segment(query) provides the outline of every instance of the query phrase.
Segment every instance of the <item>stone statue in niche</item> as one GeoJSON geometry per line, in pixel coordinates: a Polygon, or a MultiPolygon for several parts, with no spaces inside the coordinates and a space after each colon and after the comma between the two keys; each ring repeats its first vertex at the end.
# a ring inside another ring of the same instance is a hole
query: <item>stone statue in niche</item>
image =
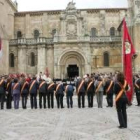
{"type": "Polygon", "coordinates": [[[75,10],[76,9],[75,4],[76,3],[70,2],[69,2],[67,6],[66,10],[75,10]]]}

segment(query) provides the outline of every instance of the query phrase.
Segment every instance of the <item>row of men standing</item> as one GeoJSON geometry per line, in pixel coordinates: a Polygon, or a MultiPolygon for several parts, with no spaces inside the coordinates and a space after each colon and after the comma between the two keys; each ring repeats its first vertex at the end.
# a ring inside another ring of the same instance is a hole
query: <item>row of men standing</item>
{"type": "MultiPolygon", "coordinates": [[[[21,94],[22,100],[22,105],[23,109],[26,109],[28,95],[30,94],[31,109],[36,108],[37,108],[37,95],[39,89],[39,107],[42,108],[42,98],[43,100],[43,107],[46,108],[46,97],[47,95],[48,108],[53,108],[54,106],[54,92],[56,96],[57,106],[59,109],[60,105],[62,109],[63,107],[63,101],[64,93],[66,93],[67,101],[67,107],[73,107],[73,102],[72,95],[73,97],[74,87],[71,85],[63,85],[62,82],[56,84],[52,82],[48,84],[42,79],[41,78],[39,82],[37,82],[36,77],[33,77],[31,82],[28,83],[25,79],[21,82],[20,82],[15,78],[12,82],[10,78],[8,78],[6,82],[3,77],[0,81],[0,93],[1,109],[3,109],[4,99],[5,93],[7,97],[7,109],[11,108],[12,97],[13,97],[14,103],[14,108],[17,109],[19,108],[19,104],[20,96],[21,94]]],[[[109,78],[105,81],[99,76],[91,79],[89,76],[87,81],[87,77],[82,78],[78,78],[76,84],[76,92],[78,96],[78,106],[79,108],[83,107],[84,109],[85,105],[85,96],[87,93],[88,101],[88,107],[93,107],[93,99],[96,92],[98,107],[101,108],[103,107],[103,94],[104,90],[106,91],[107,95],[107,100],[108,106],[112,107],[113,105],[113,88],[114,82],[109,78]]]]}

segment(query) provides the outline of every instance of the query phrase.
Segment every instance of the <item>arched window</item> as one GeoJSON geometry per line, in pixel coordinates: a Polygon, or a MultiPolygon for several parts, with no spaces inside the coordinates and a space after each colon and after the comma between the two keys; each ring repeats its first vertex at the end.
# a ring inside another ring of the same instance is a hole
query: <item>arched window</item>
{"type": "Polygon", "coordinates": [[[109,66],[109,53],[108,52],[104,52],[103,56],[104,62],[104,66],[107,67],[109,66]]]}
{"type": "Polygon", "coordinates": [[[14,65],[14,54],[12,52],[9,57],[9,61],[10,67],[14,67],[15,63],[14,65]]]}
{"type": "Polygon", "coordinates": [[[54,36],[56,34],[57,30],[55,29],[52,30],[52,35],[54,36]]]}
{"type": "Polygon", "coordinates": [[[97,29],[95,28],[91,28],[91,37],[96,37],[97,35],[97,29]]]}
{"type": "Polygon", "coordinates": [[[31,66],[35,66],[35,55],[32,51],[31,56],[31,66]]]}
{"type": "Polygon", "coordinates": [[[21,31],[18,31],[17,34],[17,38],[22,38],[22,34],[21,31]]]}
{"type": "Polygon", "coordinates": [[[115,29],[116,28],[112,27],[110,29],[110,36],[115,36],[115,29]]]}
{"type": "Polygon", "coordinates": [[[35,39],[39,38],[39,34],[40,34],[38,30],[34,30],[34,37],[35,39]]]}

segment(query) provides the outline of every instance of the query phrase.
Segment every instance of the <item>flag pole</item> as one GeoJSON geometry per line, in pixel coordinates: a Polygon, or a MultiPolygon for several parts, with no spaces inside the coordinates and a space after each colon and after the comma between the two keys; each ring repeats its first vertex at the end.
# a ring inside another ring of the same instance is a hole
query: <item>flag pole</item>
{"type": "Polygon", "coordinates": [[[123,46],[124,48],[123,44],[124,46],[124,29],[123,31],[124,25],[123,26],[124,22],[124,19],[123,19],[121,24],[122,32],[122,39],[121,37],[122,43],[122,51],[121,49],[122,53],[122,71],[124,74],[124,53],[123,48],[124,50],[123,46]]]}

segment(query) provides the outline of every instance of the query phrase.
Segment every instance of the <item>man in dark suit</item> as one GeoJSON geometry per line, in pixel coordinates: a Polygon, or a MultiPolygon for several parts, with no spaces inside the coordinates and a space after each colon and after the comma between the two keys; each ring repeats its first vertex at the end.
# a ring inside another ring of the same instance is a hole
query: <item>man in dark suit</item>
{"type": "Polygon", "coordinates": [[[105,83],[105,85],[104,89],[107,97],[106,96],[107,101],[107,105],[108,103],[107,107],[113,107],[113,94],[114,90],[113,92],[114,87],[114,83],[112,79],[111,81],[111,77],[108,77],[105,83]]]}
{"type": "Polygon", "coordinates": [[[81,108],[81,97],[82,99],[82,106],[84,109],[85,105],[85,96],[86,88],[86,84],[84,80],[86,79],[83,78],[82,80],[79,76],[76,84],[76,89],[78,97],[78,107],[81,108]]]}
{"type": "Polygon", "coordinates": [[[60,81],[56,86],[55,92],[57,103],[57,105],[58,109],[61,104],[61,108],[64,108],[63,103],[64,91],[64,87],[62,82],[60,81]]]}
{"type": "Polygon", "coordinates": [[[30,81],[29,91],[31,103],[31,109],[35,108],[36,110],[37,108],[37,95],[38,85],[38,81],[37,83],[36,78],[35,75],[32,79],[31,83],[30,81]]]}
{"type": "Polygon", "coordinates": [[[67,86],[66,84],[65,90],[67,101],[67,105],[68,109],[69,107],[73,108],[73,101],[72,97],[73,97],[74,88],[73,88],[72,84],[68,84],[67,86]]]}
{"type": "Polygon", "coordinates": [[[43,98],[43,103],[45,109],[46,107],[46,102],[47,88],[47,84],[44,79],[40,79],[39,88],[39,106],[41,110],[42,106],[42,96],[43,98]]]}
{"type": "Polygon", "coordinates": [[[55,86],[56,86],[54,82],[53,84],[52,80],[48,85],[47,90],[47,96],[48,104],[48,108],[50,108],[50,101],[51,103],[51,108],[54,108],[54,94],[55,86]]]}
{"type": "Polygon", "coordinates": [[[137,80],[135,82],[135,89],[137,102],[137,106],[140,106],[140,80],[139,76],[137,76],[137,80]]]}
{"type": "Polygon", "coordinates": [[[0,80],[0,97],[1,109],[5,108],[4,107],[5,94],[6,88],[5,78],[3,77],[1,77],[0,80]]]}

